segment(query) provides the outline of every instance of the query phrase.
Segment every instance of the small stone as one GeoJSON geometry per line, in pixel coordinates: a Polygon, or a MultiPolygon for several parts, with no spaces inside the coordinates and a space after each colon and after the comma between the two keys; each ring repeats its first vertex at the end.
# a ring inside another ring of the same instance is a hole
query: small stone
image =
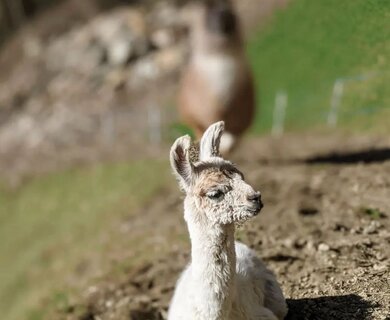
{"type": "Polygon", "coordinates": [[[294,246],[294,242],[295,242],[292,238],[288,238],[284,240],[283,243],[286,248],[292,248],[294,246]]]}
{"type": "Polygon", "coordinates": [[[158,77],[159,73],[158,67],[156,65],[155,61],[149,57],[145,57],[134,65],[133,72],[134,70],[135,77],[132,78],[136,79],[138,83],[141,80],[147,81],[145,80],[152,80],[158,77]]]}
{"type": "Polygon", "coordinates": [[[318,250],[324,252],[329,251],[330,249],[329,245],[328,245],[324,243],[320,243],[318,247],[318,250]]]}
{"type": "Polygon", "coordinates": [[[126,64],[130,57],[132,53],[132,49],[131,42],[125,39],[118,39],[111,43],[110,46],[107,52],[108,60],[109,64],[113,66],[120,66],[126,64]]]}
{"type": "Polygon", "coordinates": [[[91,286],[87,288],[84,294],[87,299],[93,299],[97,297],[99,293],[99,291],[98,287],[94,286],[91,286]]]}
{"type": "Polygon", "coordinates": [[[114,304],[112,300],[107,300],[105,303],[106,308],[111,308],[113,305],[114,304]]]}
{"type": "Polygon", "coordinates": [[[309,251],[315,251],[315,246],[313,241],[311,240],[309,240],[306,245],[306,249],[309,251]]]}
{"type": "Polygon", "coordinates": [[[367,235],[368,234],[372,234],[377,233],[379,228],[382,226],[380,222],[375,220],[373,221],[371,221],[370,224],[363,229],[363,234],[367,235]]]}
{"type": "Polygon", "coordinates": [[[174,44],[176,39],[175,38],[174,32],[170,29],[159,29],[155,31],[154,31],[151,36],[151,41],[153,45],[157,48],[161,49],[166,48],[173,45],[174,44]]]}

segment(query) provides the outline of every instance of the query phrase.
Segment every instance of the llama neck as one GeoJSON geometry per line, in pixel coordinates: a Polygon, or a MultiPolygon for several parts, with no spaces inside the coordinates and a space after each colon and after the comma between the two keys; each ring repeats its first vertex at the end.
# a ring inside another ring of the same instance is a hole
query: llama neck
{"type": "Polygon", "coordinates": [[[231,55],[241,55],[243,52],[243,47],[242,38],[239,31],[235,34],[228,37],[221,35],[216,35],[205,29],[203,25],[199,25],[192,28],[191,43],[191,50],[193,54],[214,54],[219,53],[231,55]]]}
{"type": "Polygon", "coordinates": [[[221,105],[226,107],[230,106],[229,100],[230,101],[237,85],[237,80],[240,76],[241,72],[241,60],[234,56],[224,53],[197,53],[199,54],[194,54],[192,62],[193,66],[198,72],[204,76],[207,82],[208,88],[215,98],[219,101],[221,105]]]}
{"type": "Polygon", "coordinates": [[[192,259],[191,266],[192,278],[194,287],[193,291],[194,297],[195,308],[201,319],[217,320],[226,319],[229,315],[235,290],[235,276],[236,260],[234,242],[234,224],[224,226],[216,225],[211,227],[203,221],[190,221],[188,224],[191,240],[191,255],[192,259]]]}

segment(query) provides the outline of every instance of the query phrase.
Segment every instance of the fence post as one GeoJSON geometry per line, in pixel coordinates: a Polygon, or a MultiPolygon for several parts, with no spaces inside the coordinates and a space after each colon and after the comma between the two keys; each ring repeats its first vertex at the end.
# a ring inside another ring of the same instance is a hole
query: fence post
{"type": "Polygon", "coordinates": [[[288,103],[288,97],[286,92],[284,91],[277,91],[275,99],[275,103],[273,115],[272,134],[273,135],[277,136],[283,134],[284,130],[284,125],[286,113],[286,111],[288,103]]]}
{"type": "Polygon", "coordinates": [[[333,88],[330,105],[330,109],[328,114],[327,121],[328,126],[333,128],[336,127],[338,120],[338,111],[344,89],[344,80],[342,79],[336,79],[333,88]]]}

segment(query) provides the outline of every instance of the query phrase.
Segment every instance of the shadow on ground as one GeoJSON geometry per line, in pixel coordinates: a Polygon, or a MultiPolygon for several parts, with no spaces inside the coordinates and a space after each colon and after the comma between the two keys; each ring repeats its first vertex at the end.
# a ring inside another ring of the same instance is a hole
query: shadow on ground
{"type": "Polygon", "coordinates": [[[161,314],[158,310],[154,309],[150,310],[146,310],[148,311],[141,310],[137,310],[131,311],[130,316],[130,320],[163,320],[163,318],[161,314]]]}
{"type": "Polygon", "coordinates": [[[315,156],[304,161],[308,164],[327,164],[325,163],[334,164],[344,164],[365,163],[369,163],[382,162],[390,160],[390,148],[381,148],[379,149],[374,149],[358,151],[354,152],[338,153],[332,153],[325,155],[315,156]]]}
{"type": "Polygon", "coordinates": [[[285,320],[355,320],[367,320],[371,319],[371,313],[376,306],[370,302],[366,301],[357,295],[353,294],[340,296],[329,296],[316,298],[294,299],[290,299],[287,301],[289,306],[289,313],[285,320]]]}
{"type": "MultiPolygon", "coordinates": [[[[371,319],[371,314],[373,310],[377,306],[370,302],[366,301],[357,295],[353,294],[340,296],[329,296],[316,298],[296,299],[291,299],[287,300],[289,307],[289,312],[285,320],[367,320],[371,319]]],[[[132,311],[130,315],[130,320],[162,320],[163,318],[156,308],[149,310],[141,310],[132,311]]]]}

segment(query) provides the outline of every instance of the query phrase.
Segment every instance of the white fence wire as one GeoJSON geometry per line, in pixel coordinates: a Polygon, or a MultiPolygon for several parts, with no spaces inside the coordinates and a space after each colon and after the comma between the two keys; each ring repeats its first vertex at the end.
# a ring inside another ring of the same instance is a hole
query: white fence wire
{"type": "MultiPolygon", "coordinates": [[[[339,78],[334,82],[331,94],[329,106],[329,110],[326,116],[326,123],[329,128],[334,128],[338,125],[340,113],[342,109],[342,101],[345,94],[345,88],[347,84],[369,80],[383,74],[379,72],[371,72],[373,73],[364,74],[351,77],[339,78]]],[[[277,136],[281,135],[285,131],[287,110],[288,106],[288,93],[284,90],[277,90],[275,97],[275,102],[273,112],[272,125],[272,129],[271,131],[272,135],[277,136]]],[[[360,111],[357,109],[356,113],[360,111]]]]}

